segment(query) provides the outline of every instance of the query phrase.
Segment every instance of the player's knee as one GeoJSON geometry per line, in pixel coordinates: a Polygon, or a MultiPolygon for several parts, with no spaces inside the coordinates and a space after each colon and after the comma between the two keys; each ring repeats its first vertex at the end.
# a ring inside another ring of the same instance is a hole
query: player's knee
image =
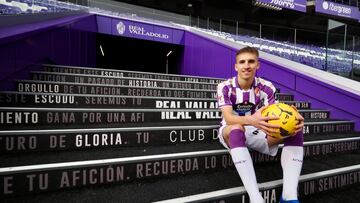
{"type": "Polygon", "coordinates": [[[229,146],[231,149],[239,147],[245,147],[246,138],[245,136],[244,129],[241,125],[241,128],[237,128],[235,127],[231,129],[229,136],[229,146]]]}
{"type": "Polygon", "coordinates": [[[237,130],[238,129],[242,131],[243,132],[245,132],[245,128],[243,126],[239,124],[236,124],[231,126],[231,132],[233,130],[237,130]]]}
{"type": "Polygon", "coordinates": [[[228,133],[224,133],[224,134],[223,136],[228,145],[230,144],[228,144],[230,137],[231,131],[236,130],[240,130],[244,132],[245,130],[243,126],[241,125],[235,124],[237,125],[230,125],[228,131],[228,133]]]}
{"type": "Polygon", "coordinates": [[[301,131],[299,132],[293,136],[288,138],[284,139],[284,146],[303,146],[303,132],[301,131]]]}

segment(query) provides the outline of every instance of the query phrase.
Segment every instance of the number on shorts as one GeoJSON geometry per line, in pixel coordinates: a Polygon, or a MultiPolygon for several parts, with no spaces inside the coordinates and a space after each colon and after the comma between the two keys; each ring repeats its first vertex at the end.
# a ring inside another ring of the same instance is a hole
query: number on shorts
{"type": "Polygon", "coordinates": [[[254,135],[257,135],[259,133],[259,129],[255,130],[251,133],[254,135]]]}

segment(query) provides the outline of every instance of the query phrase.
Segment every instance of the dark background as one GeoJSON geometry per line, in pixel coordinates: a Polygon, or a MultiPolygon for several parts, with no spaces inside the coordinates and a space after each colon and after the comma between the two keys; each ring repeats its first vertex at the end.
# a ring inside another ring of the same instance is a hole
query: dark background
{"type": "Polygon", "coordinates": [[[102,34],[96,34],[97,52],[96,50],[97,67],[106,68],[126,70],[149,72],[153,72],[166,73],[166,56],[171,50],[172,52],[168,58],[169,73],[176,73],[177,67],[180,63],[182,58],[183,48],[181,45],[157,42],[146,40],[128,38],[102,34]],[[102,55],[100,48],[101,44],[104,54],[102,55]],[[152,70],[149,70],[150,66],[152,70]]]}

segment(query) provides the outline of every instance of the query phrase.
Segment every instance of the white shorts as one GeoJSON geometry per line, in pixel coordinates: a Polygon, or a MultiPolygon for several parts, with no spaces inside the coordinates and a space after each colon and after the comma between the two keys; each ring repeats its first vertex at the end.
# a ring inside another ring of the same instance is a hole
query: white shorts
{"type": "MultiPolygon", "coordinates": [[[[277,154],[278,149],[278,145],[275,145],[269,148],[267,140],[266,135],[263,131],[253,126],[244,126],[245,128],[246,143],[245,143],[247,147],[254,150],[267,155],[274,156],[277,154]]],[[[222,133],[223,129],[227,126],[221,126],[219,130],[218,137],[220,142],[223,146],[229,150],[230,150],[229,145],[228,147],[226,143],[224,140],[222,133]]]]}

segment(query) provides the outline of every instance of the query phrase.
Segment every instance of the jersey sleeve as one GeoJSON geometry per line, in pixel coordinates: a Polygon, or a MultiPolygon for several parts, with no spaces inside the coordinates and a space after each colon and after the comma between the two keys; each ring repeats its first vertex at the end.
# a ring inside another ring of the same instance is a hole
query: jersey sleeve
{"type": "Polygon", "coordinates": [[[229,93],[229,87],[223,82],[224,83],[220,83],[217,87],[217,100],[219,108],[223,106],[232,105],[230,100],[229,93]]]}
{"type": "Polygon", "coordinates": [[[275,95],[276,89],[272,83],[268,81],[267,81],[265,85],[264,86],[264,90],[263,90],[266,94],[266,99],[265,97],[264,104],[265,106],[270,105],[275,103],[275,95]]]}

